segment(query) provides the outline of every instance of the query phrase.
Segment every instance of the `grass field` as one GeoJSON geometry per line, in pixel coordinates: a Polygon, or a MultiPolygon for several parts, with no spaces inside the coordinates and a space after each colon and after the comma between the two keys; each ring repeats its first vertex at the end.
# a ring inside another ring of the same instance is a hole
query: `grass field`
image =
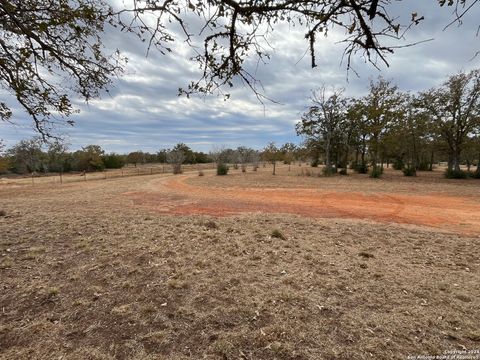
{"type": "Polygon", "coordinates": [[[194,171],[179,175],[158,174],[82,182],[35,184],[8,181],[0,182],[0,291],[0,359],[390,359],[406,359],[410,355],[438,355],[450,350],[480,350],[480,205],[478,201],[479,180],[443,180],[441,172],[419,173],[418,178],[404,178],[400,172],[387,170],[383,179],[377,180],[356,174],[345,177],[298,176],[303,168],[282,166],[274,177],[269,167],[245,173],[236,170],[224,177],[214,176],[213,170],[204,170],[204,177],[194,171]]]}

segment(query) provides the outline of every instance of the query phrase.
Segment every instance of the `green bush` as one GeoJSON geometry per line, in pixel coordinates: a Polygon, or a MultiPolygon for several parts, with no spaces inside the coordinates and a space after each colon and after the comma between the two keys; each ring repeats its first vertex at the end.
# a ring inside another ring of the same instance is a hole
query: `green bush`
{"type": "Polygon", "coordinates": [[[223,176],[221,175],[227,175],[229,170],[229,168],[226,164],[220,163],[217,166],[217,175],[223,176]]]}
{"type": "Polygon", "coordinates": [[[403,169],[404,176],[416,176],[416,169],[412,166],[408,166],[403,169]]]}
{"type": "Polygon", "coordinates": [[[282,240],[286,240],[287,239],[285,235],[278,229],[274,229],[271,233],[270,236],[273,238],[277,238],[282,240]]]}
{"type": "Polygon", "coordinates": [[[380,178],[383,173],[383,168],[379,166],[373,166],[370,172],[370,177],[373,178],[380,178]]]}
{"type": "Polygon", "coordinates": [[[105,168],[110,169],[115,169],[122,168],[125,164],[125,158],[124,156],[112,153],[112,154],[105,155],[101,158],[105,166],[105,168]]]}
{"type": "Polygon", "coordinates": [[[448,169],[445,173],[445,177],[449,179],[464,179],[468,178],[469,174],[467,171],[460,170],[456,170],[452,169],[453,170],[448,169]]]}
{"type": "Polygon", "coordinates": [[[313,159],[310,163],[310,166],[313,167],[319,167],[317,166],[321,163],[320,162],[318,158],[317,159],[313,159]]]}

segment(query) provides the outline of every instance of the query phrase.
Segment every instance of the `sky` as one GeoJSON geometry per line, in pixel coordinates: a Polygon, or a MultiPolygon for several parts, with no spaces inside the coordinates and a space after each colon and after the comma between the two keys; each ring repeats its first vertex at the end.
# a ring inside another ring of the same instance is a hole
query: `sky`
{"type": "MultiPolygon", "coordinates": [[[[274,100],[260,103],[249,88],[239,85],[230,90],[231,98],[226,101],[220,96],[178,97],[178,89],[199,78],[198,64],[189,60],[192,51],[179,40],[173,54],[163,55],[151,49],[147,57],[145,45],[133,37],[109,30],[104,36],[108,51],[118,49],[129,59],[124,74],[119,78],[115,78],[109,92],[87,104],[78,99],[73,100],[80,112],[70,118],[76,122],[74,127],[60,127],[56,130],[63,135],[73,151],[89,144],[98,144],[108,152],[125,153],[138,150],[153,152],[173,146],[181,141],[195,150],[208,152],[215,146],[263,148],[270,140],[280,145],[286,142],[299,143],[303,140],[295,135],[295,125],[309,105],[309,97],[314,89],[323,85],[344,88],[346,96],[361,96],[366,94],[369,81],[380,75],[398,85],[399,90],[417,92],[439,85],[451,74],[480,67],[480,56],[473,58],[480,49],[480,38],[477,33],[480,16],[480,4],[471,9],[461,26],[453,25],[443,30],[452,18],[452,8],[439,8],[436,0],[405,0],[392,5],[391,13],[408,20],[413,11],[426,17],[422,23],[408,32],[399,45],[434,39],[414,46],[398,49],[387,58],[390,66],[380,65],[379,71],[360,56],[354,57],[352,65],[356,73],[347,71],[341,60],[344,44],[338,44],[344,32],[333,29],[327,38],[317,38],[316,54],[317,68],[311,69],[309,56],[303,56],[309,47],[302,30],[281,24],[269,39],[271,59],[258,67],[254,76],[262,82],[265,95],[274,100]]],[[[22,110],[14,109],[13,124],[0,123],[0,137],[8,147],[21,140],[35,135],[31,120],[22,110]]],[[[0,90],[0,98],[9,98],[4,90],[0,90]]]]}

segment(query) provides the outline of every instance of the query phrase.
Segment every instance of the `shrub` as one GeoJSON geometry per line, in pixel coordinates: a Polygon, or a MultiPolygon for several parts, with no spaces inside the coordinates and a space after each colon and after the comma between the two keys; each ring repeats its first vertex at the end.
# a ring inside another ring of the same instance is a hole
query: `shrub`
{"type": "Polygon", "coordinates": [[[229,170],[229,168],[226,164],[220,163],[217,166],[217,175],[223,176],[221,175],[227,175],[229,170]]]}
{"type": "Polygon", "coordinates": [[[198,176],[204,176],[204,174],[202,170],[201,170],[198,172],[198,176]]]}
{"type": "Polygon", "coordinates": [[[480,179],[480,171],[476,171],[472,173],[471,172],[471,177],[476,179],[480,179]]]}
{"type": "Polygon", "coordinates": [[[404,176],[416,176],[416,169],[412,166],[408,166],[403,169],[404,176]]]}
{"type": "Polygon", "coordinates": [[[274,229],[271,233],[270,235],[272,238],[276,238],[284,240],[286,240],[286,236],[278,229],[274,229]]]}
{"type": "Polygon", "coordinates": [[[112,153],[112,154],[105,155],[101,158],[105,166],[105,168],[110,169],[115,169],[122,168],[125,164],[125,158],[124,156],[112,153]]]}
{"type": "Polygon", "coordinates": [[[417,170],[420,171],[430,171],[430,164],[426,162],[423,162],[417,165],[417,170]]]}
{"type": "Polygon", "coordinates": [[[0,174],[6,174],[8,172],[9,164],[8,160],[5,158],[0,158],[0,174]]]}
{"type": "Polygon", "coordinates": [[[313,159],[310,164],[311,167],[318,167],[319,163],[319,159],[313,159]]]}
{"type": "Polygon", "coordinates": [[[402,159],[396,159],[392,166],[393,166],[393,169],[397,170],[401,170],[403,169],[405,165],[402,159]]]}
{"type": "Polygon", "coordinates": [[[218,229],[218,225],[213,221],[211,220],[209,220],[205,222],[204,225],[207,229],[218,229]]]}
{"type": "MultiPolygon", "coordinates": [[[[311,171],[309,169],[305,169],[305,171],[304,175],[308,177],[312,176],[311,175],[311,171]]],[[[303,168],[302,170],[302,175],[303,173],[303,168]]]]}
{"type": "Polygon", "coordinates": [[[256,164],[253,168],[253,172],[254,170],[256,172],[258,168],[258,167],[256,164]]]}
{"type": "Polygon", "coordinates": [[[323,175],[328,176],[329,176],[333,174],[335,174],[337,169],[334,167],[329,167],[331,168],[324,167],[322,170],[323,175]]]}
{"type": "Polygon", "coordinates": [[[233,164],[233,168],[236,170],[238,170],[238,164],[233,164]]]}
{"type": "Polygon", "coordinates": [[[370,177],[373,178],[380,178],[383,173],[383,168],[378,166],[373,166],[371,171],[370,173],[370,177]]]}
{"type": "Polygon", "coordinates": [[[445,173],[445,177],[449,179],[465,179],[467,178],[469,174],[467,171],[459,170],[453,170],[455,169],[450,170],[448,169],[445,173]]]}
{"type": "Polygon", "coordinates": [[[340,175],[348,175],[347,170],[346,168],[342,168],[339,172],[340,175]]]}
{"type": "Polygon", "coordinates": [[[174,164],[173,167],[173,174],[179,174],[183,173],[183,171],[181,165],[182,164],[174,164]]]}
{"type": "Polygon", "coordinates": [[[368,172],[368,165],[364,163],[354,164],[354,170],[358,173],[363,174],[367,174],[368,172]]]}

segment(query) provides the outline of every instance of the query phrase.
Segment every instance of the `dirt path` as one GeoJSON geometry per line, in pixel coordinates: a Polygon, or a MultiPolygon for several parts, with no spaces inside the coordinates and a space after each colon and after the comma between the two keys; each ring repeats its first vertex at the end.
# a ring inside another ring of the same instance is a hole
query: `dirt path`
{"type": "Polygon", "coordinates": [[[396,223],[426,226],[441,230],[471,235],[480,234],[480,204],[471,198],[441,194],[411,195],[391,192],[387,193],[336,192],[313,189],[217,187],[189,184],[188,179],[196,175],[183,175],[161,179],[156,179],[149,183],[146,191],[124,193],[132,198],[135,205],[149,208],[160,213],[185,215],[192,214],[203,214],[215,216],[225,216],[249,212],[278,213],[285,213],[317,218],[333,217],[338,218],[367,219],[385,223],[396,223]]]}

